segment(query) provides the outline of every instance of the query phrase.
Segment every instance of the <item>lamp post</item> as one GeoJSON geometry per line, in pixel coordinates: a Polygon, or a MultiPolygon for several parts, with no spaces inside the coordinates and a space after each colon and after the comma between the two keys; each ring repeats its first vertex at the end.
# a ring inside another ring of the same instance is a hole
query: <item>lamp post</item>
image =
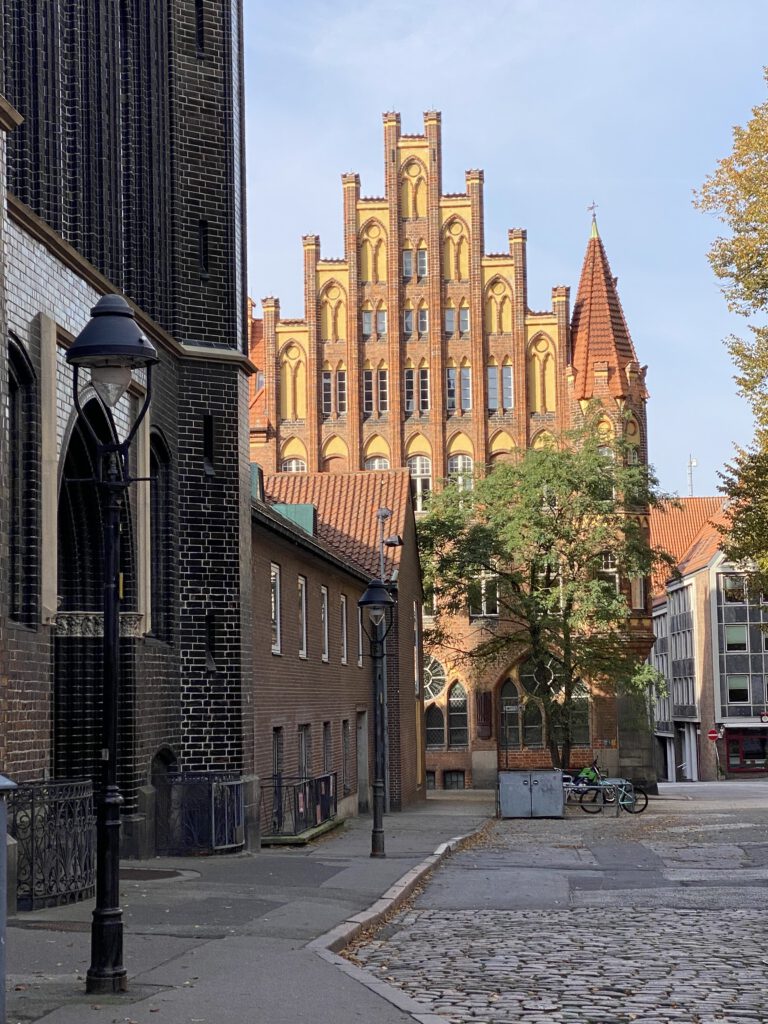
{"type": "Polygon", "coordinates": [[[91,318],[66,353],[67,362],[73,367],[73,395],[75,408],[96,445],[96,475],[93,481],[101,496],[104,571],[103,602],[102,736],[100,790],[96,799],[97,843],[96,900],[91,929],[91,962],[86,975],[86,992],[106,994],[127,990],[127,976],[123,961],[123,931],[119,887],[120,808],[123,801],[119,790],[117,770],[119,671],[119,592],[120,518],[128,487],[134,482],[129,470],[129,448],[151,401],[151,366],[158,362],[157,353],[136,322],[133,312],[126,300],[115,294],[103,296],[91,310],[91,318]],[[130,385],[133,369],[146,367],[146,392],[144,402],[125,440],[103,444],[80,407],[79,369],[89,369],[91,382],[104,405],[113,409],[130,385]]]}
{"type": "Polygon", "coordinates": [[[363,628],[370,642],[370,652],[374,665],[374,752],[373,823],[371,841],[371,857],[385,858],[383,819],[385,795],[384,776],[385,772],[384,717],[385,687],[384,648],[386,638],[392,627],[394,600],[381,580],[372,580],[357,603],[362,611],[363,628]],[[366,611],[371,625],[371,632],[365,625],[366,611]]]}

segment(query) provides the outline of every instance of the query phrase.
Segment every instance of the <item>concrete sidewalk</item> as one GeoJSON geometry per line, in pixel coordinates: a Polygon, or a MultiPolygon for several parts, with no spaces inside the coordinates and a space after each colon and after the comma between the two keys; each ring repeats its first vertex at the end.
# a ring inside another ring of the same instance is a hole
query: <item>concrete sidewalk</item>
{"type": "Polygon", "coordinates": [[[421,1018],[405,1000],[399,1007],[334,963],[334,958],[307,945],[375,904],[397,881],[430,856],[441,843],[476,830],[494,811],[493,793],[469,792],[437,795],[420,808],[385,817],[387,859],[370,859],[370,818],[357,818],[310,846],[297,849],[274,848],[252,855],[125,862],[122,866],[121,898],[125,925],[125,962],[129,975],[129,993],[108,998],[85,996],[83,980],[89,961],[91,902],[19,915],[8,919],[8,1023],[43,1020],[51,1024],[243,1024],[316,1022],[320,1024],[405,1024],[421,1018]]]}

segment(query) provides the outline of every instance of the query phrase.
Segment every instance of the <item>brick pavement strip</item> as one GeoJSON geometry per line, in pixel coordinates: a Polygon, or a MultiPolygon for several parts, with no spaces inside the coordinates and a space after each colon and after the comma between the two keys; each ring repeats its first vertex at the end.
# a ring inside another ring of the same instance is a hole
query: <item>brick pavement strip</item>
{"type": "Polygon", "coordinates": [[[715,923],[707,910],[678,910],[673,917],[666,909],[590,909],[586,910],[528,911],[455,911],[411,910],[402,916],[396,933],[355,951],[356,957],[365,968],[453,1022],[536,1024],[541,1021],[585,1024],[665,1021],[757,1022],[766,1020],[763,987],[766,959],[764,944],[756,933],[754,911],[720,912],[715,923]]]}

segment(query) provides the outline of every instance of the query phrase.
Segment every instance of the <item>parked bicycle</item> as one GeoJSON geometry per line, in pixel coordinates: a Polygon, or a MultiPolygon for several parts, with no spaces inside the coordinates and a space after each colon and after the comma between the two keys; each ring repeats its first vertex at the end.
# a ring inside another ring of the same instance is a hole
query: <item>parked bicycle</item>
{"type": "Polygon", "coordinates": [[[642,787],[633,785],[629,780],[621,779],[603,780],[587,789],[580,796],[580,808],[587,813],[600,813],[606,804],[613,804],[618,799],[619,805],[622,810],[635,814],[641,813],[648,807],[648,795],[642,787]]]}
{"type": "Polygon", "coordinates": [[[582,810],[588,813],[600,813],[606,804],[614,804],[618,797],[620,807],[629,813],[642,813],[648,805],[648,795],[641,787],[635,786],[627,779],[608,779],[595,759],[590,766],[581,770],[578,775],[563,774],[564,798],[565,802],[578,800],[582,810]]]}

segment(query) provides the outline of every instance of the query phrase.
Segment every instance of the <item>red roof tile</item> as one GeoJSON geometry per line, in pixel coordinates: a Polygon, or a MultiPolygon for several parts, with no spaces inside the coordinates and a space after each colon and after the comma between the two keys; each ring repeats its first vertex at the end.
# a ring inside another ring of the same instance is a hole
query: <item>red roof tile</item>
{"type": "MultiPolygon", "coordinates": [[[[345,558],[357,565],[372,577],[379,577],[379,528],[376,513],[379,508],[389,508],[393,514],[385,523],[385,536],[396,534],[404,535],[408,518],[413,515],[410,500],[410,482],[408,470],[362,471],[344,473],[281,473],[264,476],[264,492],[270,501],[291,504],[313,504],[317,511],[317,531],[319,538],[345,558]]],[[[385,548],[385,575],[388,579],[399,564],[402,547],[385,548]]]]}
{"type": "MultiPolygon", "coordinates": [[[[695,497],[678,499],[678,507],[668,506],[650,511],[650,538],[652,546],[663,549],[673,556],[681,572],[685,563],[687,572],[696,571],[689,566],[695,563],[700,569],[707,563],[718,546],[720,535],[711,523],[722,522],[722,511],[725,500],[721,497],[695,497]],[[693,543],[696,542],[698,553],[694,561],[693,543]],[[706,561],[700,564],[700,560],[707,552],[706,561]]],[[[669,571],[662,568],[652,575],[652,592],[654,596],[663,596],[666,581],[669,577],[669,571]]]]}
{"type": "Polygon", "coordinates": [[[596,363],[607,364],[609,393],[615,397],[623,397],[629,392],[625,370],[628,363],[638,361],[624,316],[616,287],[616,280],[612,275],[602,241],[595,228],[588,244],[572,316],[572,362],[575,373],[575,395],[577,399],[589,399],[593,397],[596,363]]]}

